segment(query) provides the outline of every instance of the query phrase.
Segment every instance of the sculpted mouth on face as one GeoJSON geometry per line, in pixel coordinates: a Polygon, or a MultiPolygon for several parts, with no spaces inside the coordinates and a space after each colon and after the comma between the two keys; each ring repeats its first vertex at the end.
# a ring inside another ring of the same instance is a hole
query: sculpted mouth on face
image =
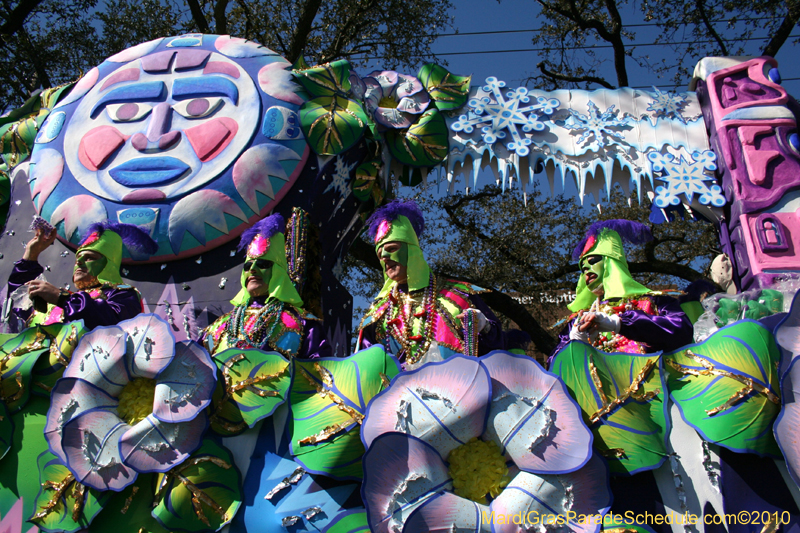
{"type": "Polygon", "coordinates": [[[191,171],[191,167],[177,158],[166,156],[132,158],[109,170],[109,175],[118,183],[127,187],[152,187],[166,184],[180,178],[187,173],[191,171]]]}

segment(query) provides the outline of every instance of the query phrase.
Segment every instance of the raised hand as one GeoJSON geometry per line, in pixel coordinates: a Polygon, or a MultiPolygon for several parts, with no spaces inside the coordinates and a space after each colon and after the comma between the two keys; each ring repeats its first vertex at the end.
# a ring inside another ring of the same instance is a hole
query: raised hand
{"type": "Polygon", "coordinates": [[[40,228],[36,228],[34,237],[26,244],[26,248],[22,258],[26,260],[37,261],[40,254],[46,249],[53,244],[57,233],[55,229],[49,232],[47,232],[40,228]]]}

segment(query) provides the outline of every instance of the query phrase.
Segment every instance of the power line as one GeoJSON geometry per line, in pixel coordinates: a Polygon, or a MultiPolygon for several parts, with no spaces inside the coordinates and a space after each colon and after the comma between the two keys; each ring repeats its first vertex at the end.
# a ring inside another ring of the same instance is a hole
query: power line
{"type": "MultiPolygon", "coordinates": [[[[466,36],[505,34],[539,32],[545,31],[541,28],[535,28],[533,29],[507,30],[501,30],[474,32],[463,32],[443,34],[434,34],[430,36],[436,38],[441,37],[466,36]]],[[[639,24],[625,24],[624,28],[663,26],[665,24],[655,23],[643,23],[639,24]]],[[[736,22],[750,22],[764,20],[776,20],[781,17],[756,17],[758,18],[737,19],[736,22]]],[[[729,22],[729,20],[720,19],[709,22],[714,23],[729,22]]],[[[683,23],[679,25],[695,24],[700,25],[698,21],[697,23],[683,23]]]]}
{"type": "MultiPolygon", "coordinates": [[[[537,52],[553,50],[553,48],[540,48],[515,49],[495,50],[487,50],[435,53],[435,57],[466,55],[501,54],[508,53],[537,52]]],[[[627,43],[625,47],[641,47],[686,45],[712,43],[716,41],[708,40],[654,43],[627,43]]],[[[563,49],[568,50],[609,49],[614,47],[611,45],[595,45],[591,46],[586,46],[564,47],[563,49]]],[[[769,39],[769,37],[752,37],[748,38],[737,39],[740,41],[761,41],[769,39]]],[[[360,59],[369,61],[376,60],[385,60],[385,57],[366,57],[360,59]]],[[[800,35],[791,35],[786,39],[800,38],[800,35]]]]}

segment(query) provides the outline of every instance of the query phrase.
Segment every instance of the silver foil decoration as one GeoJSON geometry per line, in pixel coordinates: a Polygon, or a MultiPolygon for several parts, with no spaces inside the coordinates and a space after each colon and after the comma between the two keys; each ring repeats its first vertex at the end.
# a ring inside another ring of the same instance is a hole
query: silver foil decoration
{"type": "Polygon", "coordinates": [[[453,412],[455,412],[455,407],[451,400],[436,393],[427,390],[421,387],[417,387],[416,391],[420,396],[422,400],[439,400],[449,409],[453,412]]]}
{"type": "Polygon", "coordinates": [[[283,490],[291,485],[297,484],[305,473],[306,473],[303,467],[297,467],[291,475],[285,478],[268,492],[264,499],[270,500],[277,494],[283,490]]]}
{"type": "Polygon", "coordinates": [[[128,276],[129,274],[129,270],[125,268],[122,269],[122,273],[124,276],[128,276]]]}
{"type": "Polygon", "coordinates": [[[62,251],[60,255],[62,257],[67,257],[69,255],[69,251],[65,251],[67,250],[63,251],[62,251]]]}
{"type": "Polygon", "coordinates": [[[190,324],[188,314],[187,316],[184,312],[183,317],[183,325],[184,331],[188,339],[192,339],[191,333],[190,330],[190,324]]]}
{"type": "Polygon", "coordinates": [[[218,286],[219,286],[220,289],[224,289],[226,284],[228,280],[226,277],[222,277],[218,286]]]}
{"type": "Polygon", "coordinates": [[[202,256],[198,256],[198,257],[195,262],[199,265],[200,264],[202,264],[202,256]]]}
{"type": "Polygon", "coordinates": [[[408,433],[408,425],[409,411],[410,403],[405,400],[401,400],[400,404],[397,410],[397,421],[395,426],[395,430],[401,432],[408,433]]]}
{"type": "MultiPolygon", "coordinates": [[[[671,453],[669,456],[669,461],[677,496],[680,503],[681,514],[686,516],[688,512],[687,496],[686,493],[680,472],[680,467],[679,456],[675,453],[671,453]]],[[[684,521],[683,526],[685,533],[691,533],[692,529],[688,522],[689,521],[684,521]]]]}
{"type": "Polygon", "coordinates": [[[315,506],[305,510],[300,513],[308,520],[309,520],[313,517],[322,512],[321,508],[317,506],[315,506]]]}
{"type": "Polygon", "coordinates": [[[174,328],[176,328],[172,309],[170,303],[165,300],[165,301],[161,302],[165,305],[165,313],[166,313],[169,324],[174,328]]]}
{"type": "Polygon", "coordinates": [[[165,264],[161,264],[160,269],[163,270],[165,269],[167,265],[165,264]]]}
{"type": "Polygon", "coordinates": [[[711,455],[710,447],[709,443],[704,440],[702,441],[703,457],[703,466],[709,479],[710,483],[718,493],[720,492],[719,477],[719,473],[713,462],[711,455]]]}
{"type": "Polygon", "coordinates": [[[234,257],[236,254],[236,250],[234,249],[235,250],[231,250],[229,255],[230,257],[234,257]]]}
{"type": "Polygon", "coordinates": [[[301,517],[296,515],[291,515],[293,516],[289,516],[282,518],[281,522],[283,527],[287,527],[295,525],[297,522],[301,520],[301,517]]]}

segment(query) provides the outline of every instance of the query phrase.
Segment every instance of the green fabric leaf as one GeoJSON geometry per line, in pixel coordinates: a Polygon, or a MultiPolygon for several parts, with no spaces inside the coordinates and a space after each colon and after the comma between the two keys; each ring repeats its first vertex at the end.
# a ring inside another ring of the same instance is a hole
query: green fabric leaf
{"type": "Polygon", "coordinates": [[[448,129],[442,114],[437,109],[429,109],[420,116],[418,121],[406,130],[392,130],[385,132],[387,145],[393,157],[406,165],[417,167],[432,167],[442,162],[447,155],[449,138],[448,129]]]}
{"type": "Polygon", "coordinates": [[[667,388],[663,370],[660,365],[660,354],[647,354],[605,353],[583,343],[571,341],[555,358],[550,370],[560,376],[581,407],[585,421],[594,434],[594,446],[607,460],[612,474],[629,474],[657,468],[667,455],[667,404],[664,400],[667,388]],[[592,376],[594,368],[599,384],[592,376]]]}
{"type": "Polygon", "coordinates": [[[50,345],[50,339],[40,327],[29,328],[9,339],[0,346],[0,397],[5,403],[10,413],[14,413],[23,407],[30,397],[32,386],[32,370],[39,357],[47,351],[50,345]]]}
{"type": "Polygon", "coordinates": [[[438,65],[430,63],[425,65],[420,69],[418,77],[425,87],[436,107],[441,111],[446,111],[460,108],[468,101],[470,88],[471,76],[462,77],[454,75],[444,68],[438,65]]]}
{"type": "Polygon", "coordinates": [[[277,352],[267,352],[255,349],[242,350],[233,348],[214,355],[214,359],[223,377],[223,393],[215,405],[223,418],[236,423],[240,420],[252,427],[260,420],[269,416],[286,400],[291,380],[289,369],[289,361],[277,352]],[[231,412],[231,408],[221,405],[228,402],[239,412],[239,416],[231,412]]]}
{"type": "Polygon", "coordinates": [[[41,327],[48,335],[53,337],[48,352],[37,360],[33,370],[33,393],[49,396],[49,391],[54,387],[56,382],[63,374],[65,368],[71,358],[73,352],[82,336],[88,332],[82,320],[63,324],[55,324],[41,327]]]}
{"type": "Polygon", "coordinates": [[[324,530],[324,533],[369,533],[370,530],[368,524],[366,511],[346,511],[336,516],[324,530]]]}
{"type": "Polygon", "coordinates": [[[381,373],[389,379],[400,373],[399,364],[378,345],[343,359],[327,358],[319,360],[293,360],[293,378],[290,398],[293,421],[290,431],[292,452],[307,471],[340,479],[361,479],[363,475],[361,461],[364,451],[360,436],[360,426],[356,420],[363,418],[368,402],[385,387],[381,373]]]}
{"type": "Polygon", "coordinates": [[[306,138],[316,153],[322,155],[336,155],[345,151],[357,143],[363,135],[368,119],[360,104],[340,96],[322,96],[304,103],[299,110],[301,125],[306,138]]]}
{"type": "Polygon", "coordinates": [[[380,159],[364,162],[356,168],[355,178],[352,184],[353,194],[359,201],[365,202],[372,198],[377,206],[380,204],[385,196],[385,194],[381,186],[381,180],[379,173],[381,167],[381,163],[380,159]]]}
{"type": "Polygon", "coordinates": [[[738,452],[747,452],[780,457],[780,452],[771,429],[780,408],[780,390],[777,366],[780,359],[780,355],[771,332],[755,321],[743,320],[719,330],[702,342],[664,356],[669,380],[669,388],[672,399],[676,402],[685,421],[697,430],[704,439],[738,452]]]}
{"type": "Polygon", "coordinates": [[[168,472],[157,476],[156,506],[153,510],[153,516],[167,529],[179,529],[192,532],[209,531],[217,531],[232,520],[242,502],[242,478],[233,461],[232,454],[221,445],[211,440],[204,440],[199,450],[183,463],[168,472]]]}
{"type": "Polygon", "coordinates": [[[39,472],[39,482],[42,487],[36,498],[34,516],[29,520],[44,531],[62,531],[72,533],[89,526],[113,494],[109,491],[97,491],[74,481],[74,477],[55,455],[46,450],[36,459],[39,472]]]}
{"type": "Polygon", "coordinates": [[[118,493],[113,493],[110,499],[104,506],[102,512],[93,520],[91,531],[121,533],[168,533],[151,514],[153,508],[155,480],[156,474],[140,474],[134,483],[118,493]]]}
{"type": "Polygon", "coordinates": [[[344,96],[349,92],[351,84],[349,80],[351,67],[347,60],[339,60],[331,63],[308,68],[294,70],[293,73],[297,82],[303,87],[312,98],[337,95],[344,96]]]}
{"type": "Polygon", "coordinates": [[[0,401],[0,461],[5,456],[12,447],[13,441],[14,425],[5,403],[0,401]]]}

